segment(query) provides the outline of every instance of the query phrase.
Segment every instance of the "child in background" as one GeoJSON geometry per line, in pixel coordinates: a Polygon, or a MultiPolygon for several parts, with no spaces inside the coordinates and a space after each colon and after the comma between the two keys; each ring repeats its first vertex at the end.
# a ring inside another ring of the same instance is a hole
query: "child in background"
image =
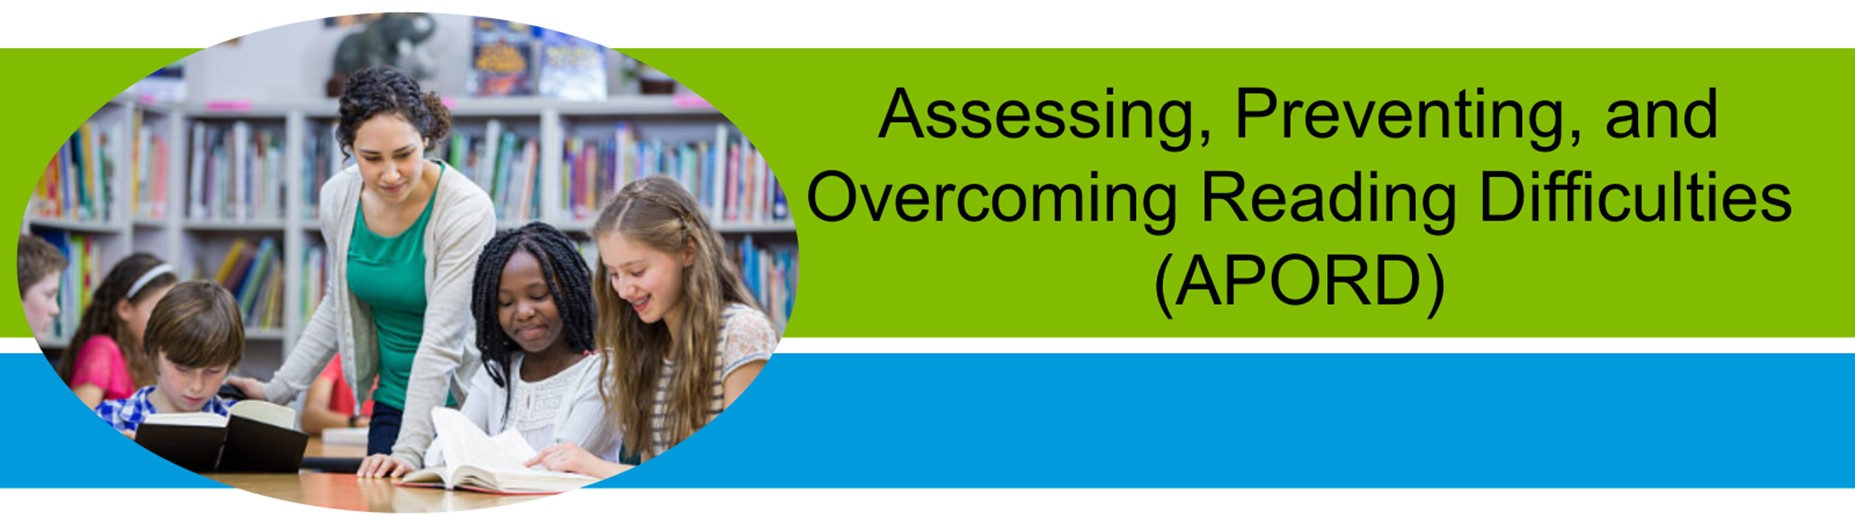
{"type": "MultiPolygon", "coordinates": [[[[617,433],[601,399],[598,361],[591,357],[594,347],[590,271],[570,238],[551,226],[538,222],[500,232],[487,243],[478,259],[471,305],[478,327],[475,334],[484,365],[474,376],[461,413],[492,437],[513,428],[537,450],[557,443],[575,444],[605,462],[616,462],[618,453],[617,433]]],[[[435,441],[423,459],[426,466],[444,465],[442,448],[435,441]]]]}
{"type": "Polygon", "coordinates": [[[228,373],[242,358],[244,347],[244,325],[236,302],[227,290],[209,281],[195,280],[178,284],[154,307],[147,325],[145,348],[156,364],[156,382],[123,399],[105,401],[96,408],[97,415],[119,431],[131,436],[147,416],[157,413],[208,412],[227,416],[231,404],[216,395],[228,373]]]}
{"type": "MultiPolygon", "coordinates": [[[[735,401],[762,369],[778,339],[766,315],[756,307],[737,271],[728,265],[725,247],[686,189],[670,178],[656,175],[628,183],[604,207],[593,229],[600,261],[594,293],[600,314],[596,340],[604,360],[603,377],[609,385],[601,392],[609,413],[617,418],[624,449],[647,461],[694,434],[735,401]]],[[[571,443],[545,448],[529,465],[543,465],[552,470],[609,476],[629,467],[599,460],[571,443]]]]}
{"type": "Polygon", "coordinates": [[[51,337],[54,320],[60,313],[57,297],[61,272],[68,266],[68,261],[56,248],[39,236],[29,234],[20,236],[17,249],[16,270],[22,305],[30,328],[36,339],[43,341],[51,337]]]}
{"type": "Polygon", "coordinates": [[[369,400],[357,407],[352,388],[346,383],[339,356],[337,355],[319,375],[306,392],[302,422],[303,431],[312,435],[319,435],[323,430],[333,428],[368,428],[373,402],[369,400]]]}
{"type": "Polygon", "coordinates": [[[73,348],[64,355],[57,367],[57,373],[87,407],[94,408],[103,400],[128,398],[137,388],[153,384],[155,377],[154,361],[142,345],[145,328],[155,305],[179,280],[171,266],[149,254],[137,253],[117,263],[97,288],[84,312],[71,342],[73,348]]]}

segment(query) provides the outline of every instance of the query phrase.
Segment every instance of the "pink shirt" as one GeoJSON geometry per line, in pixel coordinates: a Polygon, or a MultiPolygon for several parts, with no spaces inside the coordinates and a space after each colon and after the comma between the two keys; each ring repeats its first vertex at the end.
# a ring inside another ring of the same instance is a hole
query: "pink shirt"
{"type": "Polygon", "coordinates": [[[103,400],[109,400],[126,398],[135,393],[138,387],[135,387],[126,361],[117,343],[107,335],[96,335],[91,337],[78,349],[71,384],[72,389],[88,383],[104,389],[103,400]]]}
{"type": "MultiPolygon", "coordinates": [[[[355,400],[353,391],[345,381],[341,365],[341,360],[338,353],[318,376],[318,380],[330,380],[333,384],[333,390],[331,394],[328,409],[343,415],[358,415],[354,413],[355,400]]],[[[358,416],[370,416],[374,403],[371,399],[363,403],[358,416]]]]}

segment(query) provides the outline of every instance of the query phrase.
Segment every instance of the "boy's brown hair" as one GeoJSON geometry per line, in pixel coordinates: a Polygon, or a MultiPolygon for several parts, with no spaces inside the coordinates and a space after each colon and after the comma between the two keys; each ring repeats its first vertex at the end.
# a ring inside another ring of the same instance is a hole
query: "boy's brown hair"
{"type": "Polygon", "coordinates": [[[150,357],[157,358],[164,352],[170,362],[187,367],[235,366],[242,358],[245,346],[244,327],[238,304],[227,290],[210,281],[194,280],[177,284],[154,308],[148,320],[143,342],[150,357]]]}
{"type": "Polygon", "coordinates": [[[27,234],[21,236],[18,243],[16,262],[19,294],[23,298],[27,290],[34,284],[48,276],[57,274],[68,266],[68,261],[53,245],[37,235],[27,234]]]}

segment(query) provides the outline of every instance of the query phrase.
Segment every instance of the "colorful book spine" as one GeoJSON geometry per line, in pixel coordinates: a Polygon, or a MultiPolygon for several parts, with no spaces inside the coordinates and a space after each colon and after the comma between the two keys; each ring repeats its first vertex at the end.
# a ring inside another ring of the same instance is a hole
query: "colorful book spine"
{"type": "Polygon", "coordinates": [[[324,279],[326,273],[325,248],[319,244],[311,244],[304,253],[305,257],[302,272],[301,309],[303,322],[307,323],[323,296],[326,285],[324,279]]]}
{"type": "Polygon", "coordinates": [[[790,317],[795,295],[798,267],[798,253],[796,247],[791,245],[773,246],[763,245],[754,240],[752,235],[744,235],[730,254],[749,291],[753,294],[758,304],[765,310],[777,329],[783,332],[786,323],[790,317]]]}
{"type": "Polygon", "coordinates": [[[252,317],[256,314],[257,302],[260,298],[259,291],[268,275],[268,271],[271,266],[276,244],[273,238],[265,237],[259,244],[245,273],[236,283],[233,291],[240,304],[240,308],[247,321],[256,321],[252,317]]]}
{"type": "Polygon", "coordinates": [[[718,223],[759,223],[791,220],[789,210],[767,163],[754,146],[743,137],[732,133],[727,125],[718,125],[715,139],[679,142],[639,138],[627,124],[619,123],[608,139],[591,136],[569,136],[563,148],[559,197],[564,214],[569,221],[585,224],[595,217],[603,200],[627,183],[647,176],[668,175],[686,187],[696,199],[702,210],[718,223]]]}
{"type": "MultiPolygon", "coordinates": [[[[137,136],[129,123],[105,124],[92,121],[84,123],[66,142],[48,163],[28,206],[28,215],[39,218],[88,223],[111,223],[124,216],[114,204],[117,193],[111,182],[121,174],[128,181],[133,182],[137,136]]],[[[129,202],[126,206],[134,205],[133,194],[129,194],[129,202]]]]}
{"type": "Polygon", "coordinates": [[[189,218],[204,221],[278,221],[283,217],[284,139],[279,128],[254,126],[244,120],[230,123],[196,123],[194,127],[194,144],[191,164],[189,218]]]}
{"type": "Polygon", "coordinates": [[[540,217],[543,193],[540,188],[539,168],[541,160],[540,139],[521,133],[503,124],[500,120],[492,119],[483,126],[484,131],[479,135],[468,129],[460,129],[454,133],[449,145],[439,150],[438,156],[470,178],[484,190],[496,207],[498,221],[507,224],[523,223],[540,217]]]}
{"type": "Polygon", "coordinates": [[[133,158],[132,175],[131,214],[139,218],[160,220],[167,217],[169,171],[169,153],[167,139],[144,126],[138,133],[133,158]]]}

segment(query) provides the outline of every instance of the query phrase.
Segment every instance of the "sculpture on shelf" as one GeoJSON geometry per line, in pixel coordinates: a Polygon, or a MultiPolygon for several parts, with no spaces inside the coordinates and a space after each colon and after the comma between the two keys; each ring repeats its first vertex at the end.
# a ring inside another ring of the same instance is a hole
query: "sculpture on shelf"
{"type": "Polygon", "coordinates": [[[435,71],[436,60],[425,44],[438,28],[435,19],[427,13],[388,13],[381,15],[359,31],[345,36],[337,47],[333,61],[333,70],[327,85],[327,95],[334,98],[340,95],[349,72],[370,66],[391,65],[419,80],[430,79],[435,71]]]}

